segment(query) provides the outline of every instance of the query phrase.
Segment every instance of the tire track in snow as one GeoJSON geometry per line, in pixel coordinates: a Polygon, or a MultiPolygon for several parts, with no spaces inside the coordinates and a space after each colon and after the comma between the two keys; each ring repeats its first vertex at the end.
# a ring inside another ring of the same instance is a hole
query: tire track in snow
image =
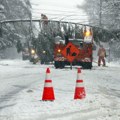
{"type": "MultiPolygon", "coordinates": [[[[14,99],[15,101],[15,95],[19,93],[21,91],[28,88],[31,84],[36,84],[34,83],[39,81],[38,80],[34,81],[36,80],[28,81],[30,82],[25,84],[27,85],[21,85],[20,81],[19,83],[15,80],[14,81],[14,83],[12,80],[12,84],[10,86],[12,85],[14,88],[15,86],[15,88],[11,90],[10,88],[9,92],[6,92],[3,96],[1,93],[0,98],[0,105],[4,104],[2,103],[4,102],[8,102],[6,104],[11,101],[11,98],[13,100],[14,99]],[[16,85],[13,85],[14,84],[16,85]],[[18,84],[20,85],[17,85],[18,84]]],[[[21,77],[22,80],[29,76],[31,76],[40,75],[38,74],[43,75],[46,73],[42,72],[40,73],[31,73],[33,74],[29,73],[24,74],[26,73],[24,73],[16,75],[14,75],[4,78],[4,80],[6,80],[9,79],[7,80],[12,79],[18,79],[19,78],[20,79],[21,77]]],[[[6,105],[5,106],[1,106],[0,108],[2,109],[6,107],[6,105]]],[[[56,75],[53,77],[59,77],[61,76],[56,76],[56,75]]],[[[39,84],[43,83],[43,81],[41,82],[39,82],[39,84]]],[[[10,106],[9,104],[8,107],[10,106]]]]}
{"type": "MultiPolygon", "coordinates": [[[[34,81],[36,80],[31,80],[33,81],[28,81],[30,82],[25,84],[27,85],[23,84],[19,83],[21,82],[17,83],[19,82],[13,83],[10,85],[14,87],[14,89],[9,89],[11,90],[7,91],[6,92],[4,95],[0,94],[0,110],[4,109],[4,108],[12,106],[12,105],[14,105],[9,102],[14,101],[17,99],[16,96],[19,92],[23,90],[28,88],[31,84],[33,84],[39,80],[34,81]],[[3,104],[4,102],[4,106],[3,104]]],[[[17,78],[16,79],[20,78],[24,79],[28,76],[34,75],[32,74],[21,74],[19,75],[18,75],[7,78],[5,79],[10,79],[15,78],[13,79],[17,78]]],[[[40,84],[43,82],[39,83],[40,84]]],[[[38,74],[37,72],[36,74],[38,74]]],[[[41,74],[43,74],[42,72],[41,74]]]]}
{"type": "Polygon", "coordinates": [[[90,108],[82,110],[69,112],[57,114],[47,115],[48,114],[44,115],[41,115],[38,120],[62,120],[63,118],[67,120],[74,120],[72,119],[77,120],[86,120],[94,118],[97,118],[103,116],[105,116],[109,113],[106,112],[105,114],[105,112],[100,110],[100,107],[90,107],[90,108]]]}
{"type": "Polygon", "coordinates": [[[107,95],[116,97],[120,98],[120,90],[109,88],[104,87],[100,86],[99,87],[99,91],[104,94],[107,95]]]}
{"type": "Polygon", "coordinates": [[[107,105],[102,105],[107,108],[116,109],[117,111],[117,108],[120,112],[120,101],[119,101],[114,98],[116,98],[120,100],[120,93],[117,92],[120,90],[107,88],[100,86],[99,85],[99,90],[101,93],[101,95],[102,93],[104,97],[109,101],[110,101],[110,105],[109,106],[107,105]],[[114,90],[114,91],[113,92],[113,90],[114,90]]]}

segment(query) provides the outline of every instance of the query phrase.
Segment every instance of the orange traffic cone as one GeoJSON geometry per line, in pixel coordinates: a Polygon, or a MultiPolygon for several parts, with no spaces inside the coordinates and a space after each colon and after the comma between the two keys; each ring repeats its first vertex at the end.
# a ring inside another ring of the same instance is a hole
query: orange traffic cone
{"type": "Polygon", "coordinates": [[[49,79],[50,74],[50,70],[48,67],[46,71],[46,76],[45,81],[43,93],[42,100],[47,101],[51,101],[55,100],[54,94],[54,90],[52,86],[52,80],[49,79]]]}
{"type": "Polygon", "coordinates": [[[86,94],[85,93],[85,89],[83,84],[83,80],[80,79],[80,76],[81,70],[82,69],[78,68],[77,76],[76,85],[74,97],[74,99],[81,99],[85,98],[86,94]]]}

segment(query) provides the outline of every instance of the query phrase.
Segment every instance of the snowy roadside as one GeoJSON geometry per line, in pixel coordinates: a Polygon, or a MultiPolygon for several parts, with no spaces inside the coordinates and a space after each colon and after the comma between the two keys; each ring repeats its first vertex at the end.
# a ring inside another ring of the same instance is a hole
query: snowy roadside
{"type": "Polygon", "coordinates": [[[120,118],[120,78],[119,74],[120,68],[113,63],[107,67],[100,67],[94,66],[92,70],[82,70],[81,77],[84,81],[86,92],[86,98],[82,100],[75,100],[73,99],[76,81],[77,70],[75,66],[71,71],[69,68],[63,69],[56,69],[51,65],[39,65],[41,64],[33,65],[27,61],[15,60],[7,60],[5,61],[0,61],[0,83],[1,81],[0,90],[0,120],[119,120],[120,118]],[[45,76],[45,72],[47,67],[49,67],[51,71],[51,77],[53,84],[55,94],[55,98],[56,98],[54,102],[45,101],[41,101],[44,84],[45,76]]]}

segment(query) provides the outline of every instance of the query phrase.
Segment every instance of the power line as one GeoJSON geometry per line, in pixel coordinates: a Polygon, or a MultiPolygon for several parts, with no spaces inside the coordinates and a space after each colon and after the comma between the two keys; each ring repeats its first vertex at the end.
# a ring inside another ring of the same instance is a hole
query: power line
{"type": "MultiPolygon", "coordinates": [[[[60,4],[53,3],[52,5],[52,2],[48,2],[50,3],[49,5],[47,1],[47,5],[46,3],[42,3],[41,1],[39,2],[37,2],[37,7],[39,4],[39,6],[42,5],[52,7],[56,7],[56,6],[60,8],[61,8],[60,4]]],[[[67,7],[69,6],[66,7],[66,4],[63,3],[61,4],[63,9],[63,5],[65,8],[70,8],[71,10],[71,6],[67,7]]],[[[32,5],[36,6],[36,4],[32,2],[31,1],[31,5],[32,5]]]]}
{"type": "Polygon", "coordinates": [[[33,11],[37,10],[42,11],[40,10],[44,11],[48,11],[57,12],[65,12],[63,13],[68,12],[66,13],[70,12],[79,13],[81,14],[81,11],[75,11],[70,9],[69,11],[64,10],[52,9],[39,9],[35,8],[31,10],[33,10],[33,11]]]}
{"type": "MultiPolygon", "coordinates": [[[[33,12],[33,14],[37,14],[40,15],[41,14],[52,15],[56,16],[60,15],[63,16],[70,15],[72,14],[60,14],[50,13],[38,12],[33,12]]],[[[75,14],[72,15],[74,16],[84,16],[89,17],[87,15],[75,14]]]]}
{"type": "MultiPolygon", "coordinates": [[[[61,11],[62,9],[62,12],[64,8],[64,12],[70,12],[68,10],[75,12],[73,11],[78,12],[81,10],[79,9],[76,8],[78,7],[69,7],[63,6],[64,4],[62,6],[58,5],[48,5],[40,6],[42,5],[38,3],[37,5],[33,5],[32,3],[32,9],[45,10],[50,11],[52,9],[51,8],[55,11],[61,11]],[[44,9],[46,6],[48,9],[44,9]],[[42,7],[43,9],[41,9],[42,7]],[[57,8],[57,9],[56,10],[56,8],[57,8]],[[76,9],[76,10],[75,11],[75,9],[76,9]],[[50,8],[50,9],[49,9],[49,8],[50,8]]],[[[82,10],[84,9],[80,9],[82,10]]]]}
{"type": "MultiPolygon", "coordinates": [[[[77,19],[78,18],[82,20],[87,19],[88,16],[84,17],[79,16],[75,15],[65,15],[63,16],[55,16],[57,17],[54,16],[55,19],[62,19],[60,20],[65,19],[67,18],[68,19],[77,19]]],[[[34,15],[33,16],[33,17],[37,18],[41,18],[38,16],[38,17],[34,15]]],[[[51,19],[51,17],[53,18],[53,16],[50,17],[48,18],[51,19]]]]}
{"type": "Polygon", "coordinates": [[[32,12],[32,14],[39,14],[37,15],[42,14],[49,15],[53,15],[57,16],[57,15],[61,16],[73,14],[73,16],[89,16],[87,15],[80,14],[68,13],[59,13],[61,14],[57,13],[53,13],[43,12],[32,12]]]}

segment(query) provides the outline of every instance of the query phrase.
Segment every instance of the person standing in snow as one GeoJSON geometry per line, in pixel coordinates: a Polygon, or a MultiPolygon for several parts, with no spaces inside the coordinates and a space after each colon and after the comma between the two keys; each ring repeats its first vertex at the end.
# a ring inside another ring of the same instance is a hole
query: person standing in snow
{"type": "Polygon", "coordinates": [[[101,64],[101,60],[103,62],[103,66],[107,65],[106,64],[105,59],[106,55],[106,51],[104,47],[102,46],[104,45],[100,45],[100,47],[98,51],[98,66],[102,65],[101,64]]]}

